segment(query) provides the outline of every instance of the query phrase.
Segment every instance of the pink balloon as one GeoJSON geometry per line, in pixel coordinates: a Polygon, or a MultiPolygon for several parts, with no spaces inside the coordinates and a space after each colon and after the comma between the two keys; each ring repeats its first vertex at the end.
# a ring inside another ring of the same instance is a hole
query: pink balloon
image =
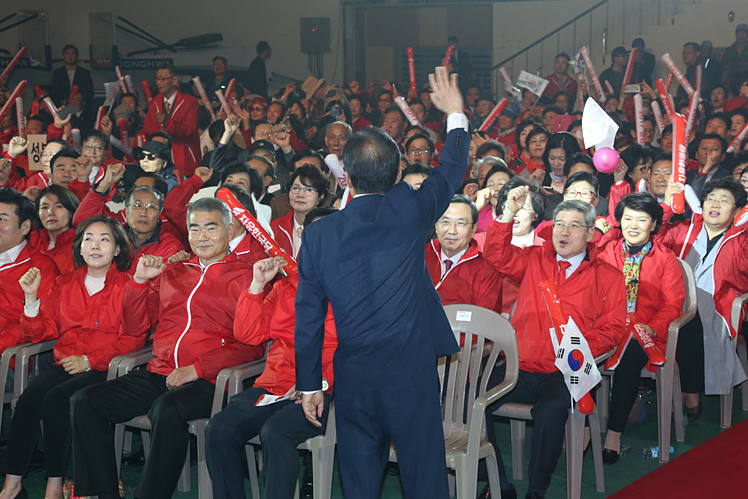
{"type": "Polygon", "coordinates": [[[619,153],[615,149],[609,148],[600,148],[595,153],[593,157],[593,163],[600,172],[606,173],[610,173],[616,170],[620,161],[619,153]]]}

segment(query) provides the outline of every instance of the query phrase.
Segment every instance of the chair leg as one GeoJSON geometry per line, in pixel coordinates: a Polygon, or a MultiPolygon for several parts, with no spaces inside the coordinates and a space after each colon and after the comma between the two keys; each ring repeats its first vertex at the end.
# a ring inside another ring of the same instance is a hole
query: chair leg
{"type": "Polygon", "coordinates": [[[489,485],[491,493],[491,499],[500,499],[500,489],[497,459],[494,451],[492,449],[491,454],[485,457],[488,476],[489,485]]]}
{"type": "Polygon", "coordinates": [[[187,454],[183,468],[178,481],[178,492],[187,492],[191,491],[190,464],[190,454],[189,443],[187,449],[187,454]]]}
{"type": "Polygon", "coordinates": [[[525,477],[524,467],[525,463],[526,422],[523,420],[511,419],[510,422],[513,477],[516,480],[523,480],[525,477]]]}
{"type": "Polygon", "coordinates": [[[257,465],[255,455],[254,448],[250,443],[245,446],[245,452],[247,457],[249,481],[250,481],[250,487],[251,495],[252,499],[260,499],[257,471],[257,465]]]}
{"type": "Polygon", "coordinates": [[[658,402],[658,424],[659,446],[660,450],[659,455],[659,462],[664,463],[668,462],[670,458],[671,419],[671,412],[673,392],[673,388],[672,383],[662,378],[666,377],[660,368],[656,374],[657,404],[658,402]]]}
{"type": "Polygon", "coordinates": [[[611,382],[611,376],[603,375],[600,384],[598,385],[596,397],[597,403],[597,410],[600,426],[601,433],[607,433],[607,426],[609,410],[611,382]]]}
{"type": "Polygon", "coordinates": [[[205,428],[207,424],[207,419],[204,423],[200,422],[195,424],[197,442],[198,464],[198,499],[212,499],[212,484],[207,467],[205,448],[205,428]]]}
{"type": "Polygon", "coordinates": [[[674,370],[672,379],[673,381],[672,402],[673,414],[673,418],[675,426],[675,436],[677,442],[685,442],[685,427],[684,423],[680,381],[679,372],[677,366],[674,366],[674,370]]]}
{"type": "Polygon", "coordinates": [[[116,463],[117,475],[120,476],[123,448],[124,444],[125,432],[125,426],[122,424],[116,424],[115,427],[114,445],[115,449],[115,459],[116,463]]]}
{"type": "Polygon", "coordinates": [[[599,430],[600,427],[599,418],[596,410],[588,416],[590,430],[591,442],[595,475],[596,491],[605,493],[604,468],[602,457],[602,447],[601,434],[599,430]]]}
{"type": "Polygon", "coordinates": [[[732,414],[733,398],[734,388],[731,388],[729,393],[725,395],[720,395],[721,407],[721,428],[729,428],[731,425],[732,414]]]}
{"type": "Polygon", "coordinates": [[[477,462],[475,467],[472,471],[470,465],[466,463],[465,456],[455,459],[456,491],[456,499],[472,499],[476,497],[477,493],[477,462]]]}
{"type": "Polygon", "coordinates": [[[333,468],[334,463],[335,447],[334,445],[323,445],[318,448],[313,448],[313,469],[314,491],[314,497],[320,499],[328,499],[331,497],[333,468]]]}
{"type": "Polygon", "coordinates": [[[123,449],[123,453],[127,453],[132,452],[132,439],[133,433],[129,431],[125,432],[125,437],[123,449]]]}
{"type": "Polygon", "coordinates": [[[567,491],[568,499],[580,499],[581,495],[582,461],[582,448],[584,437],[584,426],[585,416],[576,407],[573,411],[571,410],[567,421],[566,430],[567,475],[567,491]]]}

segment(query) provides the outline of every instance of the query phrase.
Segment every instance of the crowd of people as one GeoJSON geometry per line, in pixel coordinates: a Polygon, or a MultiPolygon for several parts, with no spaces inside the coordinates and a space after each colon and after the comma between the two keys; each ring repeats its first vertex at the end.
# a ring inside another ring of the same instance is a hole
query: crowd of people
{"type": "MultiPolygon", "coordinates": [[[[486,131],[478,131],[502,96],[487,95],[460,67],[470,58],[454,56],[429,84],[404,96],[419,123],[413,125],[396,102],[398,88],[386,81],[338,86],[312,76],[268,96],[264,62],[270,57],[270,45],[260,41],[246,84],[237,83],[226,97],[229,107],[202,99],[196,87],[169,63],[159,68],[152,82],[154,97],[144,108],[140,94],[122,92],[108,114],[97,120],[90,74],[78,65],[77,47],[64,47],[64,65],[40,91],[61,109],[74,102],[79,109],[62,118],[41,105],[25,119],[25,134],[47,134],[39,171],[30,170],[28,143],[20,134],[14,108],[3,116],[0,128],[0,350],[23,343],[56,339],[54,359],[23,391],[10,424],[1,499],[27,498],[22,482],[40,438],[45,450],[46,499],[62,499],[72,447],[75,496],[120,497],[113,426],[147,414],[152,424],[150,449],[134,497],[169,498],[176,488],[190,440],[187,421],[210,417],[216,376],[224,368],[262,358],[269,342],[264,373],[211,420],[206,431],[207,462],[215,497],[245,497],[241,455],[248,439],[261,437],[265,497],[293,497],[299,466],[296,444],[322,433],[335,394],[341,471],[346,496],[377,497],[391,439],[400,455],[400,472],[407,497],[447,497],[438,392],[431,376],[435,356],[453,353],[457,347],[433,304],[469,303],[504,314],[516,329],[520,366],[518,386],[486,411],[487,434],[498,455],[501,497],[518,496],[504,470],[491,413],[506,402],[533,403],[534,429],[527,498],[543,498],[562,448],[570,396],[548,330],[553,327],[537,283],[555,278],[563,307],[582,332],[595,356],[610,352],[638,324],[664,353],[670,322],[681,316],[686,292],[678,257],[696,274],[698,313],[680,332],[676,356],[687,419],[702,417],[702,395],[726,394],[746,377],[733,348],[732,299],[748,291],[748,232],[734,218],[748,202],[748,140],[735,140],[748,121],[748,26],[740,24],[733,44],[718,61],[709,41],[683,45],[684,73],[694,87],[701,73],[702,97],[688,145],[687,184],[700,200],[678,215],[672,205],[685,186],[673,181],[672,124],[658,128],[651,105],[663,98],[653,88],[654,57],[639,38],[632,80],[641,88],[630,94],[622,83],[630,51],[615,47],[611,66],[599,75],[608,90],[603,108],[619,126],[614,144],[621,161],[613,173],[599,173],[584,142],[580,109],[591,95],[584,79],[568,75],[570,56],[560,53],[542,96],[524,88],[486,131]],[[225,186],[288,256],[272,258],[216,193],[225,186]],[[148,368],[105,381],[110,360],[148,345],[153,349],[148,368]],[[372,394],[383,381],[407,404],[379,406],[372,394]],[[363,302],[376,309],[369,319],[389,333],[362,339],[369,327],[357,313],[363,302]],[[633,96],[644,98],[644,137],[636,137],[633,96]],[[343,266],[344,247],[360,249],[360,257],[343,266]],[[299,275],[282,271],[292,258],[299,260],[299,275]],[[386,273],[386,279],[356,279],[361,272],[386,273]],[[459,91],[446,74],[461,74],[459,91]],[[415,400],[431,412],[409,411],[415,400]],[[130,143],[117,125],[125,120],[130,143]],[[81,90],[68,103],[73,84],[81,90]]],[[[615,372],[603,460],[610,466],[619,460],[622,435],[639,390],[641,368],[653,366],[639,342],[630,341],[615,372]]],[[[208,95],[228,87],[228,60],[216,55],[208,95]]],[[[688,94],[680,85],[673,95],[676,111],[688,113],[688,94]]],[[[311,494],[311,467],[305,462],[302,496],[311,494]]],[[[488,388],[503,381],[503,366],[493,368],[488,388]]],[[[1,81],[0,106],[7,100],[7,81],[1,81]]]]}

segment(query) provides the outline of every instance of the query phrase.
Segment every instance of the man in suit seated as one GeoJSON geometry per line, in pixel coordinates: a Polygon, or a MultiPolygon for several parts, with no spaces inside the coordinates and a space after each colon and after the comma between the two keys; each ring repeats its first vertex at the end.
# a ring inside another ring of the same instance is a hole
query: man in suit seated
{"type": "Polygon", "coordinates": [[[334,359],[337,438],[341,475],[345,496],[360,499],[377,498],[381,495],[382,477],[392,441],[397,450],[405,497],[448,498],[448,490],[436,358],[457,352],[458,346],[435,289],[425,268],[423,246],[427,233],[448,208],[449,201],[461,184],[467,170],[470,138],[456,75],[450,80],[445,68],[439,66],[436,77],[431,76],[433,103],[447,114],[448,135],[441,156],[441,163],[416,191],[408,183],[398,183],[400,155],[396,142],[381,130],[370,128],[350,137],[343,152],[346,175],[354,198],[341,210],[304,228],[299,256],[299,284],[296,295],[296,345],[297,387],[302,393],[302,403],[307,419],[320,428],[324,407],[321,358],[328,302],[334,309],[339,346],[334,359]]]}
{"type": "MultiPolygon", "coordinates": [[[[488,437],[496,449],[503,498],[517,498],[516,491],[507,478],[495,437],[491,413],[507,402],[534,404],[532,415],[535,422],[529,468],[529,486],[526,499],[539,499],[544,497],[562,448],[571,397],[562,373],[555,366],[556,355],[549,332],[553,325],[538,283],[556,278],[561,303],[565,312],[572,317],[589,344],[592,354],[596,357],[608,352],[618,345],[625,331],[626,309],[624,280],[621,271],[597,257],[597,248],[591,243],[595,229],[595,209],[591,204],[576,200],[565,200],[554,211],[552,240],[546,240],[543,245],[522,249],[511,244],[513,223],[516,214],[524,205],[530,187],[520,186],[509,191],[500,220],[490,223],[483,255],[494,268],[520,285],[516,308],[511,321],[516,333],[520,366],[519,379],[513,391],[486,410],[488,437]]],[[[488,383],[489,388],[498,385],[504,378],[504,366],[496,366],[488,383]]]]}

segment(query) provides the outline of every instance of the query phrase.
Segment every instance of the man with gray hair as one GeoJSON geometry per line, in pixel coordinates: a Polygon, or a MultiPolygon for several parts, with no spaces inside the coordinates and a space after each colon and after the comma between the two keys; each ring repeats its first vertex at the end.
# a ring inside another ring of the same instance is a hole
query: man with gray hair
{"type": "MultiPolygon", "coordinates": [[[[518,186],[508,193],[502,216],[489,226],[483,256],[499,273],[520,284],[516,308],[511,320],[516,332],[520,365],[519,379],[514,390],[486,410],[488,435],[497,452],[502,497],[516,497],[516,492],[508,480],[500,456],[491,415],[497,408],[508,402],[533,404],[532,415],[535,423],[529,469],[529,487],[526,498],[536,499],[544,496],[562,449],[568,412],[571,398],[562,373],[555,366],[556,355],[549,331],[553,327],[539,284],[550,279],[556,279],[561,304],[566,314],[572,317],[587,341],[594,357],[607,353],[618,345],[625,331],[626,310],[625,285],[620,271],[597,257],[597,248],[591,243],[595,230],[594,225],[596,213],[591,204],[575,200],[565,200],[554,211],[552,240],[543,244],[522,249],[511,244],[513,223],[516,213],[524,206],[529,190],[528,186],[518,186]]],[[[505,372],[503,366],[496,366],[489,382],[489,388],[502,382],[505,372]]]]}
{"type": "Polygon", "coordinates": [[[114,448],[114,424],[124,423],[137,416],[148,415],[151,423],[151,447],[135,495],[141,499],[172,497],[184,463],[190,438],[187,421],[210,417],[215,378],[223,368],[257,359],[263,355],[264,345],[250,346],[239,343],[234,336],[235,306],[240,295],[252,282],[254,269],[229,250],[233,216],[227,205],[219,199],[203,198],[191,204],[187,213],[189,241],[193,257],[188,260],[168,265],[165,257],[148,255],[139,258],[132,281],[125,287],[124,298],[130,312],[123,320],[122,334],[138,331],[149,331],[156,325],[153,337],[153,357],[146,370],[138,370],[116,379],[79,392],[70,400],[73,429],[76,490],[87,496],[98,495],[100,499],[119,498],[114,448]]]}

